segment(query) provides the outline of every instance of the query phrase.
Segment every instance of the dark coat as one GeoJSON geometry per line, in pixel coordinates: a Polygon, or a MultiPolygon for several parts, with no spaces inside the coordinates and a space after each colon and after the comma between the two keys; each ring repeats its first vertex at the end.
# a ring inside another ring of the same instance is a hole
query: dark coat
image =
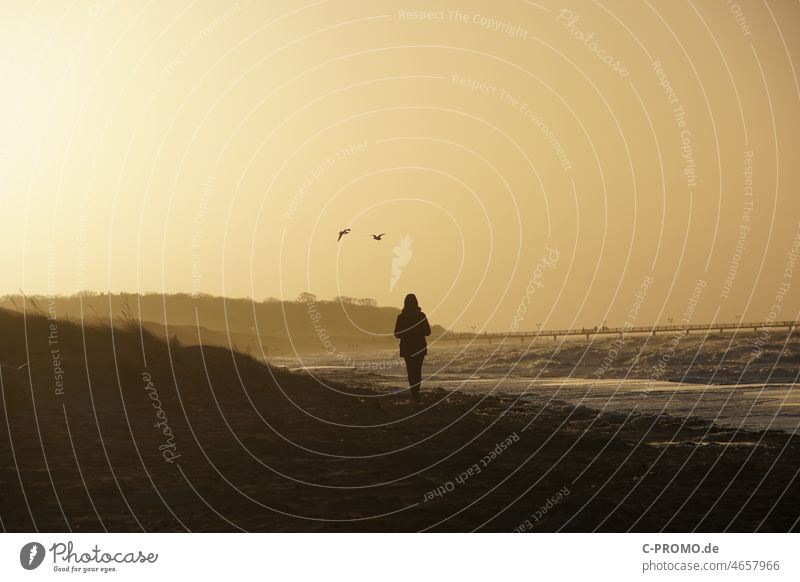
{"type": "Polygon", "coordinates": [[[397,317],[394,334],[396,338],[400,339],[400,355],[404,358],[427,355],[427,343],[425,337],[431,335],[431,329],[426,316],[420,309],[408,311],[404,309],[397,317]]]}

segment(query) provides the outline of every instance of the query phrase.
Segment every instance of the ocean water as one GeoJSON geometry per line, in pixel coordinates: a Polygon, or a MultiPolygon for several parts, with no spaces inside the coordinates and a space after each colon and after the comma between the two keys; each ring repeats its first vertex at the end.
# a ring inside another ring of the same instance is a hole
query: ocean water
{"type": "MultiPolygon", "coordinates": [[[[778,338],[759,353],[750,348],[751,338],[708,338],[688,337],[675,351],[665,352],[669,337],[643,347],[642,341],[612,352],[616,357],[606,369],[602,367],[609,362],[609,341],[588,345],[577,342],[558,345],[520,346],[515,344],[432,347],[425,362],[423,386],[467,393],[501,395],[541,402],[563,402],[605,412],[663,414],[678,418],[697,417],[729,428],[747,430],[778,429],[792,434],[800,432],[800,391],[795,382],[800,342],[778,338]],[[658,367],[664,353],[673,354],[665,366],[658,367]],[[546,377],[541,373],[546,365],[548,370],[546,377]]],[[[400,391],[407,387],[404,366],[394,350],[347,355],[340,354],[289,358],[273,363],[295,369],[303,369],[320,378],[380,388],[389,391],[400,391]]]]}

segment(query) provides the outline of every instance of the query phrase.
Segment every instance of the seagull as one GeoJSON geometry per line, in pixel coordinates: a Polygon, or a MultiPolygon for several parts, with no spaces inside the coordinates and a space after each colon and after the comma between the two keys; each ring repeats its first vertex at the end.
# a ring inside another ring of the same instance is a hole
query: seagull
{"type": "Polygon", "coordinates": [[[350,233],[350,228],[346,228],[346,229],[339,231],[338,236],[337,242],[339,242],[342,238],[344,236],[350,233]]]}
{"type": "Polygon", "coordinates": [[[381,241],[383,236],[385,236],[386,233],[380,233],[382,234],[374,235],[376,234],[371,235],[372,238],[377,241],[381,241]]]}

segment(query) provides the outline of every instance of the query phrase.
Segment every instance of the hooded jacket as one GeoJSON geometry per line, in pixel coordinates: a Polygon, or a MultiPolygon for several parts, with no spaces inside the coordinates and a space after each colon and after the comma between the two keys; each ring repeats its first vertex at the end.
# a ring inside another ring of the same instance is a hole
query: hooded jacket
{"type": "Polygon", "coordinates": [[[427,343],[425,338],[431,334],[431,329],[425,313],[417,306],[406,306],[397,317],[394,334],[396,338],[400,339],[400,356],[404,358],[426,356],[427,354],[427,343]]]}

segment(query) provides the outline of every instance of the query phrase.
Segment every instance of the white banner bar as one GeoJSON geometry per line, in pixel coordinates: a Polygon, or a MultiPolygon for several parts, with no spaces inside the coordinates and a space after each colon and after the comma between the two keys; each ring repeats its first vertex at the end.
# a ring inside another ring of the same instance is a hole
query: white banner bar
{"type": "Polygon", "coordinates": [[[188,575],[204,580],[265,580],[384,581],[403,582],[442,579],[462,581],[515,580],[675,580],[798,580],[799,537],[782,534],[478,534],[3,534],[0,538],[0,579],[6,581],[59,579],[133,581],[175,580],[188,575]]]}

